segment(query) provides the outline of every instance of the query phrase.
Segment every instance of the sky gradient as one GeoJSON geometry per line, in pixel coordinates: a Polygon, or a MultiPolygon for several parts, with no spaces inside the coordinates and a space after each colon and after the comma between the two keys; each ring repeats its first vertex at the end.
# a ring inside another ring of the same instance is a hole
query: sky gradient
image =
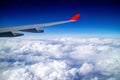
{"type": "Polygon", "coordinates": [[[40,34],[33,34],[27,33],[24,35],[35,35],[39,36],[44,35],[56,35],[82,36],[82,37],[86,36],[91,37],[91,36],[98,37],[98,36],[111,37],[115,36],[119,37],[120,33],[120,5],[119,1],[115,0],[92,0],[50,0],[5,0],[0,3],[1,4],[0,7],[1,12],[0,13],[0,25],[1,27],[22,25],[33,24],[44,23],[58,21],[66,20],[68,19],[77,13],[81,13],[81,17],[79,21],[77,22],[65,24],[54,26],[44,28],[45,32],[46,33],[40,34]]]}

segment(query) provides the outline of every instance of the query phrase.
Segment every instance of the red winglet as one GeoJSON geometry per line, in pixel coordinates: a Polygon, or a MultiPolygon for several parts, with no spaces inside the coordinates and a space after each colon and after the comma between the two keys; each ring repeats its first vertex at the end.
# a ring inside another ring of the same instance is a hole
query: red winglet
{"type": "Polygon", "coordinates": [[[72,20],[78,20],[80,18],[80,14],[76,14],[76,15],[69,19],[72,20]]]}

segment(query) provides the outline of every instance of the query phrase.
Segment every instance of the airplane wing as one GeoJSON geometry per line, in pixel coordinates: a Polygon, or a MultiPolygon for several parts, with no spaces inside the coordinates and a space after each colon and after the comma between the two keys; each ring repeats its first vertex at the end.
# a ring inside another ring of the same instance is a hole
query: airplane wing
{"type": "Polygon", "coordinates": [[[13,37],[22,36],[25,34],[21,33],[16,32],[18,31],[30,32],[35,33],[42,33],[45,31],[40,29],[40,28],[47,27],[47,26],[51,26],[61,24],[72,22],[77,21],[79,19],[80,15],[81,14],[77,14],[75,15],[71,18],[69,20],[63,21],[53,22],[40,24],[30,25],[26,25],[24,26],[25,25],[21,26],[5,27],[0,27],[0,37],[13,37]]]}

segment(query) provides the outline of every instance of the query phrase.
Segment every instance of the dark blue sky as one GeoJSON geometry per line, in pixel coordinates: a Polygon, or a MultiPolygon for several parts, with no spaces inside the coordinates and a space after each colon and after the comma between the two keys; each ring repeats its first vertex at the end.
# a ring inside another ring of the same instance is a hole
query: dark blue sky
{"type": "MultiPolygon", "coordinates": [[[[19,25],[34,24],[50,22],[57,21],[66,20],[70,18],[72,16],[77,13],[81,13],[81,17],[79,21],[78,22],[65,24],[49,27],[45,28],[45,33],[43,34],[35,34],[36,35],[62,35],[85,36],[105,36],[103,37],[110,36],[119,36],[120,34],[120,2],[117,0],[2,0],[0,4],[0,26],[14,26],[19,25]]],[[[34,34],[30,34],[30,35],[34,35],[34,34]]]]}

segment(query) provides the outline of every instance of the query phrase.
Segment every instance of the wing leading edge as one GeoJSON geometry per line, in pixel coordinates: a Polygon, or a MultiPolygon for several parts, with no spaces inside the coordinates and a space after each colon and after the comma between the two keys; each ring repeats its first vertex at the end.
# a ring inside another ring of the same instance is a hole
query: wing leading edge
{"type": "Polygon", "coordinates": [[[75,15],[71,18],[69,20],[63,21],[53,22],[40,24],[30,25],[21,26],[7,27],[1,27],[0,30],[0,37],[12,37],[23,36],[24,34],[16,32],[17,31],[31,32],[36,33],[42,33],[45,31],[38,28],[43,28],[44,27],[56,25],[61,24],[72,22],[77,21],[79,19],[80,15],[81,14],[77,14],[75,15]]]}

